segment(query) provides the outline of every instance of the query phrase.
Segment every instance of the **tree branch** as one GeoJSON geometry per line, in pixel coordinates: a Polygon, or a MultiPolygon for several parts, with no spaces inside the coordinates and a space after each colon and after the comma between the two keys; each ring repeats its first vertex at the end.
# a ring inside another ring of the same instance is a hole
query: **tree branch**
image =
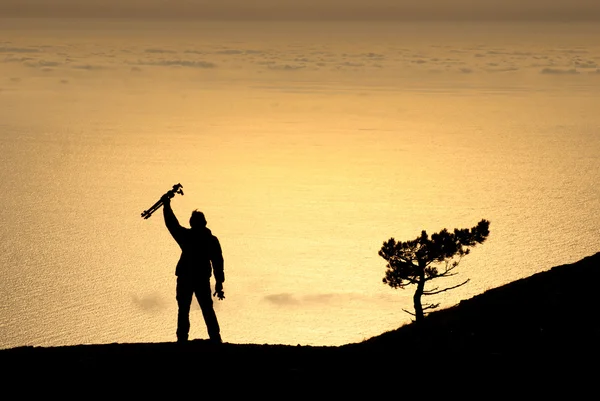
{"type": "Polygon", "coordinates": [[[444,273],[441,274],[444,275],[457,267],[462,259],[462,256],[459,256],[457,261],[454,262],[452,266],[448,267],[449,263],[448,259],[445,263],[445,269],[444,273]]]}
{"type": "Polygon", "coordinates": [[[427,277],[425,279],[426,281],[430,281],[436,279],[436,278],[451,277],[456,275],[459,273],[448,273],[444,272],[435,276],[427,277]]]}
{"type": "Polygon", "coordinates": [[[434,309],[438,307],[439,307],[440,303],[436,303],[438,304],[429,304],[423,307],[423,310],[434,309]]]}
{"type": "Polygon", "coordinates": [[[398,257],[398,261],[399,260],[403,263],[413,265],[412,259],[408,258],[398,257]]]}
{"type": "Polygon", "coordinates": [[[414,278],[409,278],[411,279],[407,279],[410,283],[411,284],[418,284],[419,280],[414,278]]]}
{"type": "Polygon", "coordinates": [[[441,290],[435,291],[425,291],[424,290],[423,295],[433,295],[453,289],[454,289],[466,284],[466,283],[470,281],[470,279],[467,279],[467,280],[455,286],[449,287],[441,290]]]}

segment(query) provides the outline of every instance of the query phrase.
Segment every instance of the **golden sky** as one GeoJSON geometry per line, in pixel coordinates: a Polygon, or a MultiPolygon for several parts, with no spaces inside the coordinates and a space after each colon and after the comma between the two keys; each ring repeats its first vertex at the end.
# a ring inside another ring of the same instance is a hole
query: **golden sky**
{"type": "Polygon", "coordinates": [[[563,20],[600,19],[600,1],[595,0],[386,0],[190,0],[0,0],[0,15],[25,17],[32,16],[148,17],[155,18],[184,18],[267,19],[330,19],[483,19],[538,19],[563,20]]]}

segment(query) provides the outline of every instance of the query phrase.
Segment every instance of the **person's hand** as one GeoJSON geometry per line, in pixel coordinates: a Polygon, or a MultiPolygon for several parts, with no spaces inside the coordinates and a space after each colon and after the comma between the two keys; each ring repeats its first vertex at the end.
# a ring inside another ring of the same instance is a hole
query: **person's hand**
{"type": "Polygon", "coordinates": [[[213,295],[214,296],[215,296],[220,300],[226,299],[225,298],[223,290],[223,286],[222,282],[217,282],[215,286],[215,291],[213,295]]]}
{"type": "Polygon", "coordinates": [[[170,197],[168,192],[161,197],[161,202],[164,204],[170,204],[171,197],[170,197]]]}

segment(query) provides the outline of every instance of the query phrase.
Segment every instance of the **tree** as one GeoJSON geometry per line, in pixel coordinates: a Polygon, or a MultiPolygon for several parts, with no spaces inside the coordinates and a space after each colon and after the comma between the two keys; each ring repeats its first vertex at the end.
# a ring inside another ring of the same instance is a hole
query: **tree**
{"type": "Polygon", "coordinates": [[[470,253],[470,248],[485,241],[489,234],[489,220],[482,219],[476,226],[470,229],[454,229],[454,232],[450,232],[445,228],[429,237],[425,230],[414,240],[403,242],[397,242],[392,238],[384,243],[378,254],[387,261],[385,276],[383,282],[393,288],[404,288],[415,283],[417,287],[413,299],[415,313],[404,310],[415,316],[417,322],[422,321],[425,315],[424,311],[437,308],[439,304],[421,305],[421,297],[433,295],[459,287],[467,283],[469,279],[457,285],[442,289],[438,287],[426,290],[425,284],[434,279],[457,275],[454,271],[462,258],[470,253]]]}

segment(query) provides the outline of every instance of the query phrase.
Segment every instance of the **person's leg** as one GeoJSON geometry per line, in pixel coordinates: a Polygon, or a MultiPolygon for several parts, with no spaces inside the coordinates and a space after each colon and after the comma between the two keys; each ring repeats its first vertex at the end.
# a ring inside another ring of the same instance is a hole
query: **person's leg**
{"type": "Polygon", "coordinates": [[[177,280],[176,297],[178,305],[177,333],[177,338],[178,342],[184,342],[188,340],[189,329],[190,327],[189,314],[193,293],[193,286],[191,282],[178,277],[177,280]]]}
{"type": "Polygon", "coordinates": [[[214,311],[210,283],[210,279],[204,279],[196,281],[194,290],[199,304],[201,308],[206,325],[210,340],[219,343],[221,342],[220,329],[216,315],[214,311]]]}

